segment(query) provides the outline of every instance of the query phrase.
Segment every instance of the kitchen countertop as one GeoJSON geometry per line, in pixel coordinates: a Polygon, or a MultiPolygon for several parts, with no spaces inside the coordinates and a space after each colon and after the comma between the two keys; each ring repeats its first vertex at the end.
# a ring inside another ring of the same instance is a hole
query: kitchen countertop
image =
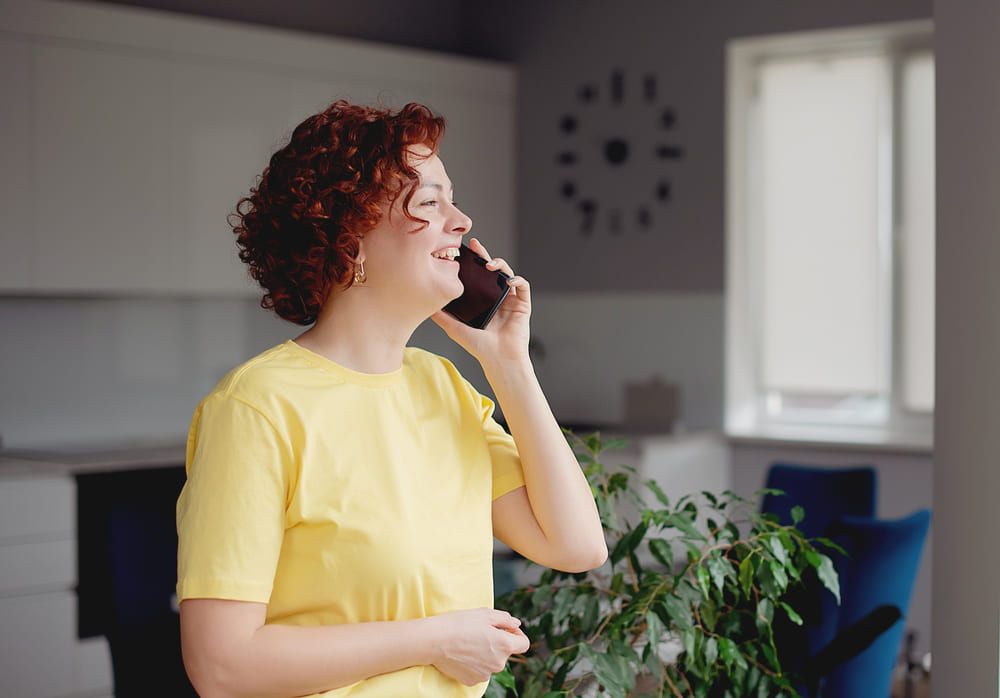
{"type": "Polygon", "coordinates": [[[183,441],[150,444],[110,444],[49,448],[11,449],[0,452],[0,478],[44,475],[71,476],[84,473],[142,469],[183,465],[185,461],[185,445],[183,441]]]}

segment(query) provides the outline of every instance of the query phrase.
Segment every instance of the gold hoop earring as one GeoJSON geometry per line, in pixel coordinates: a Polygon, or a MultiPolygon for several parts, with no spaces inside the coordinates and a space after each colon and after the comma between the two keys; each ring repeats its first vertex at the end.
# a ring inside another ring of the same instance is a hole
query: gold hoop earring
{"type": "Polygon", "coordinates": [[[354,270],[353,279],[355,284],[363,285],[367,279],[367,274],[364,268],[363,261],[359,265],[355,265],[354,270]]]}

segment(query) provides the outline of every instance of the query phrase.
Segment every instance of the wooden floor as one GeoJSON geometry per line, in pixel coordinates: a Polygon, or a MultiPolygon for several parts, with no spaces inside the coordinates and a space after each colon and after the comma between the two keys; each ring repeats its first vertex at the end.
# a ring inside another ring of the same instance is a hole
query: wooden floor
{"type": "Polygon", "coordinates": [[[929,677],[924,677],[919,680],[914,682],[912,688],[912,692],[907,696],[904,683],[903,681],[898,681],[894,683],[892,691],[891,698],[930,698],[930,681],[929,677]]]}

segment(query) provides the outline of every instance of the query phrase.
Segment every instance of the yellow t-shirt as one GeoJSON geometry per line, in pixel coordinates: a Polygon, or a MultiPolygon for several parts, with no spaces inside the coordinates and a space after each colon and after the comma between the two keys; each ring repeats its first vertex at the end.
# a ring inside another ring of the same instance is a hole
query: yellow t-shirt
{"type": "MultiPolygon", "coordinates": [[[[192,421],[187,444],[187,482],[178,501],[179,562],[178,599],[217,598],[267,603],[267,623],[311,625],[409,619],[493,605],[491,500],[524,485],[520,462],[513,440],[492,418],[493,403],[478,393],[446,359],[408,347],[401,369],[389,374],[363,374],[346,369],[288,340],[235,369],[199,404],[192,421]]],[[[325,697],[480,696],[486,686],[465,687],[432,667],[414,667],[320,694],[325,697]]]]}

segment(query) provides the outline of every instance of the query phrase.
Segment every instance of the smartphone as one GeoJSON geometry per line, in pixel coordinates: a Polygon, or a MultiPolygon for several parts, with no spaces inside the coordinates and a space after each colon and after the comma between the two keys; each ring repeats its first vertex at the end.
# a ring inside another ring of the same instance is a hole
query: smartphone
{"type": "Polygon", "coordinates": [[[444,310],[466,324],[475,328],[482,329],[486,327],[507,295],[510,289],[508,281],[511,277],[499,271],[486,269],[486,260],[462,243],[457,259],[459,266],[459,277],[464,287],[463,294],[445,306],[444,310]]]}

